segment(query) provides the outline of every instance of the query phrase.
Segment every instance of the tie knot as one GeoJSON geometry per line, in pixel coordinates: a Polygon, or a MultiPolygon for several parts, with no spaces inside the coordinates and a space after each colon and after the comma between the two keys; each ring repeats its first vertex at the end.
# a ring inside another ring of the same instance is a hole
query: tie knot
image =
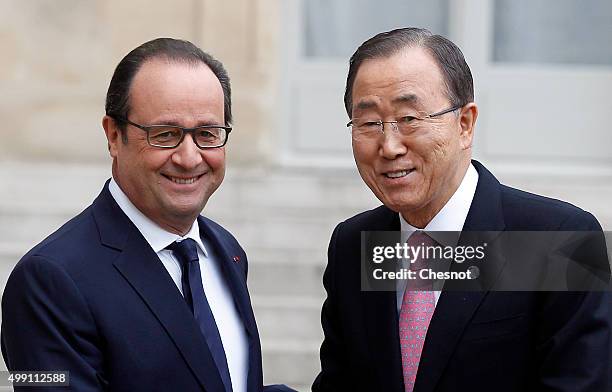
{"type": "Polygon", "coordinates": [[[410,236],[406,242],[409,246],[413,247],[424,246],[432,246],[437,245],[437,242],[432,238],[425,232],[420,230],[417,230],[410,236]]]}
{"type": "Polygon", "coordinates": [[[192,261],[198,261],[197,246],[196,242],[192,238],[188,238],[179,242],[174,242],[165,248],[172,251],[181,263],[187,264],[192,261]]]}
{"type": "MultiPolygon", "coordinates": [[[[439,244],[426,233],[420,230],[414,232],[406,242],[409,247],[413,248],[414,259],[411,261],[410,270],[414,271],[418,271],[429,268],[433,266],[429,257],[429,253],[428,248],[439,244]]],[[[418,275],[419,278],[410,283],[417,287],[430,286],[431,282],[427,279],[423,279],[418,275]]]]}

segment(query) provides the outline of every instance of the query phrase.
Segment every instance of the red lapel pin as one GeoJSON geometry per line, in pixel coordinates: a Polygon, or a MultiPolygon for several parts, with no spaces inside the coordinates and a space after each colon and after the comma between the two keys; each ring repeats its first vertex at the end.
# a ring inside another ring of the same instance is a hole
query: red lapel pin
{"type": "Polygon", "coordinates": [[[233,261],[237,263],[240,261],[240,257],[238,256],[233,256],[233,261]]]}

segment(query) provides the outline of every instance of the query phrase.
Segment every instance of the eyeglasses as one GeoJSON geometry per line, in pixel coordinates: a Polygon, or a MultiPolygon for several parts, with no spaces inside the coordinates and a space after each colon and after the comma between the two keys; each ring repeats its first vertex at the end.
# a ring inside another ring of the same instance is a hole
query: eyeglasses
{"type": "Polygon", "coordinates": [[[417,127],[419,122],[428,119],[440,116],[454,111],[461,108],[464,105],[457,105],[450,108],[421,117],[418,117],[410,115],[402,116],[393,121],[385,121],[366,118],[355,118],[348,122],[346,126],[348,127],[352,127],[352,135],[355,140],[370,140],[378,137],[382,134],[384,134],[384,124],[393,124],[398,132],[404,136],[411,134],[417,127]]]}
{"type": "Polygon", "coordinates": [[[196,145],[201,149],[216,148],[223,147],[227,142],[228,136],[232,129],[231,127],[216,125],[208,125],[191,128],[185,128],[177,126],[167,125],[148,125],[146,126],[135,123],[126,118],[116,117],[112,117],[118,121],[122,121],[142,130],[147,133],[147,141],[150,146],[162,148],[176,148],[183,141],[185,134],[191,134],[196,145]]]}

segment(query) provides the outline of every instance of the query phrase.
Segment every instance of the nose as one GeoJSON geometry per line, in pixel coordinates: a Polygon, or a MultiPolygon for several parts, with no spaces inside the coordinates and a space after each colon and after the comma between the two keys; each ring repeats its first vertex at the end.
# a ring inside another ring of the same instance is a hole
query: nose
{"type": "Polygon", "coordinates": [[[391,129],[390,132],[397,132],[399,131],[397,121],[382,121],[381,124],[381,129],[382,133],[385,133],[385,125],[388,124],[391,129]]]}
{"type": "Polygon", "coordinates": [[[379,153],[383,158],[392,160],[397,158],[407,153],[407,148],[403,141],[401,136],[398,131],[397,124],[396,122],[385,122],[382,124],[383,130],[383,134],[381,139],[379,153]],[[390,128],[385,132],[384,128],[385,124],[389,124],[390,128]]]}
{"type": "Polygon", "coordinates": [[[196,144],[190,134],[186,134],[184,138],[180,144],[174,150],[172,156],[172,162],[186,169],[192,169],[196,167],[202,163],[203,159],[202,152],[196,144]]]}

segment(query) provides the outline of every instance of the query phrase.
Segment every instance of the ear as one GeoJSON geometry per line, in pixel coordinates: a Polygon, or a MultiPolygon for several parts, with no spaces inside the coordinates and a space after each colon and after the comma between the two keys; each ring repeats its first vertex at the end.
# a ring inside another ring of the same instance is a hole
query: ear
{"type": "Polygon", "coordinates": [[[474,129],[476,121],[478,114],[478,110],[477,106],[473,101],[461,108],[459,120],[460,128],[460,141],[462,149],[465,150],[471,148],[472,146],[474,134],[474,129]]]}
{"type": "Polygon", "coordinates": [[[118,153],[119,143],[122,143],[120,131],[115,120],[107,115],[105,115],[102,120],[102,125],[104,129],[107,138],[109,153],[112,158],[116,158],[118,153]]]}

